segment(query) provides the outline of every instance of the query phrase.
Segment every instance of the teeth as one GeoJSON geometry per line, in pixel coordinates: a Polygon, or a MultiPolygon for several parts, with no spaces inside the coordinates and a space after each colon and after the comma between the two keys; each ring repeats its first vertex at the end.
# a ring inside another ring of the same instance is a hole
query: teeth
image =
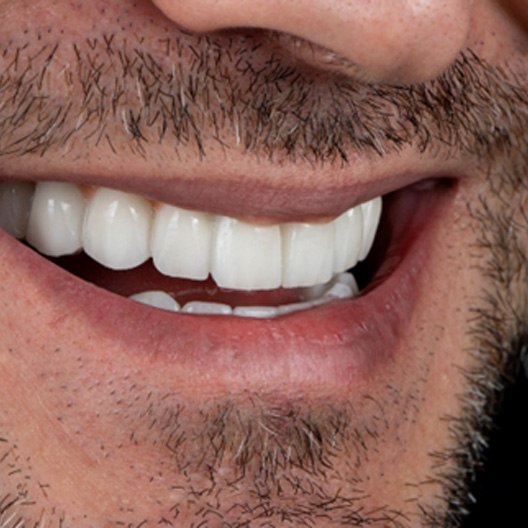
{"type": "Polygon", "coordinates": [[[152,212],[149,202],[139,197],[119,191],[101,188],[96,191],[89,202],[84,219],[83,242],[85,252],[95,260],[109,268],[116,270],[131,269],[145,262],[150,256],[150,233],[152,212]]]}
{"type": "Polygon", "coordinates": [[[354,297],[358,292],[357,284],[354,277],[349,273],[342,273],[334,278],[333,282],[326,285],[318,298],[314,298],[308,301],[294,303],[278,306],[246,306],[234,307],[221,303],[197,301],[188,302],[181,310],[177,302],[169,295],[163,292],[153,291],[145,292],[129,296],[132,300],[170,311],[180,311],[184,313],[198,315],[231,315],[246,318],[268,319],[310,309],[330,302],[354,297]]]}
{"type": "Polygon", "coordinates": [[[360,206],[362,211],[363,219],[362,240],[362,244],[359,259],[360,261],[364,260],[370,251],[374,240],[379,223],[382,207],[382,201],[380,197],[377,198],[365,203],[360,206]]]}
{"type": "Polygon", "coordinates": [[[28,223],[26,238],[29,243],[45,255],[56,257],[75,253],[82,249],[81,235],[85,204],[84,198],[77,186],[70,183],[60,182],[40,182],[36,187],[28,223]]]}
{"type": "Polygon", "coordinates": [[[212,268],[212,275],[218,285],[227,288],[251,290],[262,289],[277,289],[281,284],[281,265],[282,261],[281,248],[281,235],[279,226],[257,226],[226,217],[219,217],[217,222],[216,237],[213,253],[212,268]]]}
{"type": "Polygon", "coordinates": [[[183,307],[182,311],[185,313],[203,314],[224,315],[229,315],[232,313],[232,309],[229,305],[218,303],[197,301],[193,301],[188,303],[183,307]]]}
{"type": "Polygon", "coordinates": [[[166,205],[162,205],[156,214],[153,226],[151,248],[155,267],[162,273],[169,276],[198,280],[203,280],[208,277],[210,269],[212,236],[213,232],[213,221],[212,216],[204,213],[193,212],[166,205]]]}
{"type": "MultiPolygon", "coordinates": [[[[45,182],[37,184],[33,195],[33,184],[0,183],[0,226],[18,238],[25,238],[44,254],[54,256],[72,254],[82,249],[95,260],[107,267],[117,270],[132,269],[152,257],[154,266],[164,275],[203,281],[211,274],[221,288],[243,290],[269,290],[279,288],[306,288],[299,298],[309,303],[320,298],[337,282],[335,276],[353,267],[368,254],[372,246],[381,215],[381,197],[353,208],[328,223],[287,223],[269,226],[255,225],[229,217],[186,210],[158,203],[154,208],[149,201],[135,195],[105,188],[98,188],[88,197],[74,184],[45,182]]],[[[335,296],[347,295],[347,291],[340,286],[335,289],[335,296]]],[[[263,307],[253,306],[244,311],[260,312],[263,307]]],[[[354,294],[358,286],[348,284],[354,294]]]]}
{"type": "Polygon", "coordinates": [[[31,202],[34,190],[34,184],[25,182],[0,182],[0,228],[4,229],[9,234],[17,238],[24,238],[26,234],[27,225],[31,207],[31,202]]]}
{"type": "Polygon", "coordinates": [[[148,292],[139,293],[131,296],[130,299],[134,300],[143,304],[162,309],[170,311],[179,311],[180,307],[178,303],[168,294],[162,291],[146,291],[148,292]]]}
{"type": "Polygon", "coordinates": [[[334,233],[334,223],[320,224],[290,223],[282,226],[283,246],[283,273],[282,286],[289,287],[310,286],[316,284],[325,283],[331,279],[333,271],[334,233]]]}
{"type": "Polygon", "coordinates": [[[333,272],[339,272],[354,267],[357,263],[362,249],[363,225],[363,214],[362,207],[360,206],[346,211],[333,222],[334,228],[334,255],[333,272]]]}

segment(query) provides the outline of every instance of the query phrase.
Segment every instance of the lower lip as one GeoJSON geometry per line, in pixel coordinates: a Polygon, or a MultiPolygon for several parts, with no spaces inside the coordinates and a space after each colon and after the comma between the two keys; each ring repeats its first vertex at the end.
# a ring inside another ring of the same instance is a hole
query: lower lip
{"type": "MultiPolygon", "coordinates": [[[[87,321],[92,335],[91,341],[112,342],[112,351],[117,350],[125,361],[141,364],[144,373],[188,384],[196,380],[213,380],[217,387],[226,387],[235,392],[249,388],[263,390],[308,386],[332,389],[337,383],[356,392],[381,368],[404,351],[401,342],[420,295],[423,269],[427,266],[435,239],[434,232],[449,193],[443,193],[445,199],[436,199],[434,208],[420,196],[408,200],[407,209],[413,211],[407,226],[405,240],[394,254],[398,261],[387,277],[355,299],[338,301],[309,310],[274,319],[260,320],[221,316],[200,316],[165,312],[134,302],[84,281],[65,271],[0,231],[0,245],[6,270],[15,270],[22,284],[36,284],[41,299],[45,299],[50,311],[58,310],[68,314],[69,321],[87,321]]],[[[106,353],[100,346],[90,354],[100,354],[103,361],[106,353]]]]}

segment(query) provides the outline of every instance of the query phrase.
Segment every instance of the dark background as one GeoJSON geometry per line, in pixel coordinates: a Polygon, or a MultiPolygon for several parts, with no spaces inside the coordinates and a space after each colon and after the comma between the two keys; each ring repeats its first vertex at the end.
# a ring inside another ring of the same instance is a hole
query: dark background
{"type": "Polygon", "coordinates": [[[487,469],[481,476],[474,490],[477,500],[467,521],[463,526],[469,528],[485,528],[489,527],[506,528],[528,527],[528,380],[522,371],[518,377],[516,384],[506,391],[503,410],[496,420],[497,428],[491,436],[491,448],[488,454],[487,469]]]}

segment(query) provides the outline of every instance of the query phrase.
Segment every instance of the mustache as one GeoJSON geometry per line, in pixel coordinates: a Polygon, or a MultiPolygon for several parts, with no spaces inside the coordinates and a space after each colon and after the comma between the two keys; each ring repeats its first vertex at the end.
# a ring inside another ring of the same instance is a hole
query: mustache
{"type": "Polygon", "coordinates": [[[51,152],[77,149],[81,152],[104,146],[117,154],[123,151],[146,157],[154,147],[168,146],[176,152],[189,151],[203,159],[212,148],[235,149],[272,160],[304,160],[317,163],[349,162],[357,154],[386,155],[411,145],[421,152],[468,154],[491,161],[498,152],[522,150],[528,135],[528,97],[526,86],[508,69],[491,66],[471,51],[466,51],[440,78],[427,83],[404,86],[366,84],[346,77],[310,69],[247,37],[226,39],[206,37],[168,39],[162,47],[140,39],[133,45],[117,35],[98,35],[76,42],[52,41],[0,46],[0,156],[43,155],[51,152]]]}

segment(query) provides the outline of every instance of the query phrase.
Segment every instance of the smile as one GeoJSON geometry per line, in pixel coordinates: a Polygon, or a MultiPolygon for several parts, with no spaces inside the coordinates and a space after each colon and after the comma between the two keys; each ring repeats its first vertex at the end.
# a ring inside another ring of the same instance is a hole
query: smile
{"type": "Polygon", "coordinates": [[[4,229],[39,252],[33,251],[11,238],[12,257],[23,264],[44,289],[53,288],[53,299],[71,315],[79,312],[92,319],[92,324],[129,343],[129,350],[155,356],[178,376],[190,370],[237,385],[276,384],[278,372],[296,383],[355,383],[396,353],[401,332],[408,322],[422,284],[422,270],[426,268],[441,212],[452,196],[450,180],[428,180],[355,205],[332,219],[321,222],[256,223],[156,202],[128,192],[64,182],[5,182],[1,185],[2,223],[4,229]],[[275,343],[281,342],[280,355],[275,343]]]}

